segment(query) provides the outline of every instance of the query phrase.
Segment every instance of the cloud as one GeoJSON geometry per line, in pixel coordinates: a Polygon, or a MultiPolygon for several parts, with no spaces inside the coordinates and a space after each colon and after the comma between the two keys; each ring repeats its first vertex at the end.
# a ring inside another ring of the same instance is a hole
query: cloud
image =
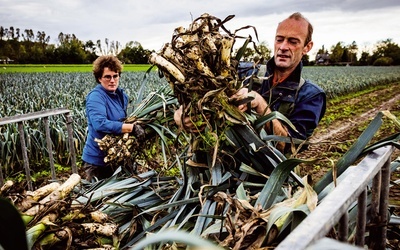
{"type": "MultiPolygon", "coordinates": [[[[140,42],[145,49],[159,50],[165,42],[169,42],[174,29],[179,26],[188,26],[193,19],[204,13],[208,13],[222,19],[230,15],[236,16],[225,25],[232,31],[246,25],[254,25],[257,29],[260,41],[266,41],[268,45],[272,47],[277,23],[296,11],[302,12],[311,22],[314,26],[314,39],[315,45],[312,53],[323,46],[328,49],[339,41],[349,44],[355,40],[360,48],[366,44],[373,44],[380,40],[391,38],[396,42],[400,42],[400,2],[396,0],[322,0],[318,1],[308,0],[264,1],[266,0],[215,0],[159,0],[137,1],[131,0],[117,1],[51,0],[0,0],[0,25],[6,28],[32,29],[34,32],[43,31],[51,37],[51,43],[56,43],[59,33],[73,34],[82,41],[104,41],[106,37],[111,41],[117,41],[124,45],[128,42],[135,41],[140,42]]],[[[245,30],[242,35],[247,35],[251,30],[245,30]]]]}

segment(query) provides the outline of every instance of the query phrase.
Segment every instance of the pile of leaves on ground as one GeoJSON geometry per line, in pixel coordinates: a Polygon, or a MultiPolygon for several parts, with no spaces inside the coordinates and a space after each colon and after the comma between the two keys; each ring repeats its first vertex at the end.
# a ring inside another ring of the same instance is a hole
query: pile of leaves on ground
{"type": "MultiPolygon", "coordinates": [[[[302,219],[308,215],[329,192],[326,188],[335,180],[330,172],[315,184],[309,176],[300,177],[292,170],[301,163],[312,164],[314,159],[301,160],[291,156],[285,156],[275,148],[275,141],[294,142],[288,138],[282,138],[265,133],[263,125],[273,119],[280,119],[288,125],[293,126],[286,118],[276,111],[262,118],[253,113],[240,113],[236,104],[251,101],[251,94],[240,101],[229,98],[241,87],[251,88],[251,84],[244,86],[237,72],[238,63],[246,46],[252,42],[251,36],[242,37],[236,34],[251,27],[247,26],[231,32],[224,26],[233,16],[221,20],[206,13],[192,22],[187,28],[179,27],[174,31],[171,42],[166,44],[161,51],[150,56],[150,62],[159,68],[160,74],[168,80],[170,88],[159,90],[137,101],[137,105],[126,121],[136,124],[134,133],[99,138],[98,143],[107,154],[107,162],[119,167],[112,177],[91,183],[81,180],[79,176],[72,175],[74,186],[68,193],[53,201],[54,192],[60,194],[62,185],[42,200],[34,200],[33,205],[39,209],[36,214],[27,214],[22,201],[32,194],[27,193],[13,196],[7,195],[23,215],[31,216],[27,229],[29,233],[37,224],[45,226],[39,235],[28,234],[29,246],[39,249],[51,249],[67,245],[72,249],[92,248],[127,249],[134,246],[139,250],[144,239],[155,234],[160,237],[151,244],[153,248],[176,249],[195,244],[212,246],[216,248],[246,249],[276,246],[302,219]],[[173,117],[177,107],[182,107],[182,118],[189,117],[195,129],[175,125],[173,117]],[[243,38],[243,47],[233,57],[233,44],[243,38]],[[181,231],[190,232],[191,237],[180,235],[181,231]],[[107,232],[95,230],[109,225],[107,232]],[[87,223],[97,223],[95,228],[87,227],[87,223]],[[95,219],[92,214],[101,214],[101,219],[95,219]],[[57,241],[47,243],[50,238],[57,241]]],[[[383,145],[398,143],[400,134],[395,134],[388,139],[367,145],[383,121],[381,112],[343,158],[336,163],[337,176],[343,174],[348,167],[368,152],[383,145]]]]}

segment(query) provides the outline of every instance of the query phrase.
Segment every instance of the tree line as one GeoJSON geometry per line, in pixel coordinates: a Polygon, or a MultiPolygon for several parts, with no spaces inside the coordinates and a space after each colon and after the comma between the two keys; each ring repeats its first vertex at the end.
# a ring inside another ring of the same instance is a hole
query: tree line
{"type": "MultiPolygon", "coordinates": [[[[59,33],[56,44],[50,44],[50,37],[43,31],[37,31],[36,33],[31,29],[21,29],[12,27],[6,28],[0,25],[0,60],[7,62],[8,57],[13,63],[26,64],[90,64],[96,59],[98,55],[107,54],[114,54],[123,62],[129,64],[148,64],[147,58],[153,51],[146,49],[137,41],[130,41],[123,47],[119,41],[112,41],[106,38],[103,42],[100,39],[95,42],[91,40],[85,42],[80,40],[73,34],[69,34],[59,33]]],[[[359,52],[359,48],[355,41],[349,45],[339,42],[328,50],[323,46],[318,50],[316,58],[311,58],[307,54],[303,59],[305,65],[312,65],[316,64],[331,65],[349,64],[354,65],[400,65],[400,48],[398,44],[394,43],[392,39],[386,39],[376,43],[372,52],[366,51],[359,52]]],[[[272,53],[265,42],[261,42],[258,46],[258,50],[263,58],[267,60],[271,57],[272,53]]],[[[249,47],[245,49],[244,60],[252,60],[256,54],[255,49],[249,47]]]]}
{"type": "Polygon", "coordinates": [[[112,54],[117,55],[119,59],[125,63],[132,64],[148,64],[147,59],[152,51],[143,48],[139,42],[133,41],[129,42],[123,47],[119,41],[112,41],[106,38],[103,42],[100,39],[95,42],[91,40],[84,42],[80,40],[73,34],[65,34],[61,31],[57,38],[57,44],[50,44],[50,37],[43,31],[39,31],[35,33],[32,29],[28,29],[22,30],[18,28],[11,27],[7,28],[0,26],[0,59],[6,63],[7,58],[11,59],[13,63],[26,64],[90,64],[96,59],[98,55],[107,54],[112,54]]]}
{"type": "Polygon", "coordinates": [[[400,65],[400,48],[398,44],[394,43],[392,39],[385,39],[387,40],[378,41],[373,47],[373,51],[371,52],[364,50],[359,53],[359,49],[355,41],[350,44],[346,45],[342,42],[339,42],[335,45],[330,48],[330,52],[323,47],[317,52],[317,58],[319,54],[320,55],[329,55],[329,64],[333,65],[342,64],[348,64],[365,66],[366,65],[384,66],[395,65],[400,65]],[[359,58],[356,56],[359,55],[359,58]]]}

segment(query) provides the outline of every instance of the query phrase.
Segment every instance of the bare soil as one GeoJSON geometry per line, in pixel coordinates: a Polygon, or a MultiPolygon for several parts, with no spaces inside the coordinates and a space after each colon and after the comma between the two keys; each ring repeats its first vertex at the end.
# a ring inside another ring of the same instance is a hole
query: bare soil
{"type": "MultiPolygon", "coordinates": [[[[300,175],[310,174],[315,182],[319,180],[332,166],[347,150],[361,134],[373,118],[381,111],[388,110],[400,120],[400,82],[386,88],[369,92],[354,98],[349,97],[337,103],[332,103],[328,104],[326,116],[328,116],[335,112],[343,112],[348,106],[354,111],[350,117],[337,115],[338,119],[326,125],[323,120],[310,139],[311,144],[309,149],[299,154],[297,157],[307,159],[318,159],[318,163],[313,165],[304,165],[300,166],[300,175]],[[334,107],[334,105],[339,105],[342,107],[334,107]]],[[[398,169],[391,174],[391,186],[389,196],[389,201],[390,209],[394,215],[400,216],[400,169],[398,169]]],[[[400,249],[400,226],[396,225],[389,225],[387,233],[387,249],[400,249]]],[[[383,124],[373,140],[374,141],[381,139],[400,131],[388,118],[384,117],[383,124]]],[[[392,156],[392,161],[400,157],[400,150],[396,148],[392,156]]]]}
{"type": "MultiPolygon", "coordinates": [[[[353,98],[350,96],[340,101],[340,103],[328,103],[325,117],[332,116],[332,113],[339,112],[350,106],[353,112],[350,117],[347,115],[342,116],[338,115],[338,118],[329,124],[323,119],[310,139],[310,145],[308,150],[302,152],[296,157],[307,159],[313,158],[319,160],[318,169],[313,166],[301,166],[301,171],[302,175],[307,174],[311,174],[316,181],[325,174],[332,166],[332,161],[334,162],[346,153],[348,149],[358,138],[374,117],[381,111],[388,110],[400,119],[400,82],[387,88],[369,92],[363,95],[353,98]],[[331,107],[334,105],[342,107],[331,107]],[[369,108],[372,104],[374,108],[369,108]]],[[[394,124],[394,123],[384,116],[383,120],[383,124],[375,136],[372,142],[379,140],[400,131],[394,124]]],[[[400,152],[397,148],[393,154],[393,159],[399,156],[400,152]]]]}

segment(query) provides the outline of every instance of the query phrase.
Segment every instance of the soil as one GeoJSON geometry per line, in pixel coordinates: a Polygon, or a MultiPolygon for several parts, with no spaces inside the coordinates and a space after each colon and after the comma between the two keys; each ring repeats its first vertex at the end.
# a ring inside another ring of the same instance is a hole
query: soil
{"type": "MultiPolygon", "coordinates": [[[[315,182],[322,177],[343,154],[347,152],[348,147],[355,141],[374,117],[381,111],[388,110],[400,119],[400,85],[399,83],[384,89],[370,92],[358,97],[345,99],[341,101],[339,105],[343,107],[353,107],[352,110],[360,110],[360,112],[352,114],[351,118],[338,119],[328,125],[320,124],[310,139],[311,144],[307,150],[299,154],[297,158],[311,159],[309,158],[318,159],[318,163],[313,165],[302,165],[299,170],[301,175],[310,174],[315,182]],[[374,107],[363,111],[363,106],[368,107],[372,100],[376,100],[374,107]]],[[[389,201],[390,209],[395,216],[400,216],[400,170],[399,168],[391,174],[391,185],[389,193],[389,201]]],[[[400,249],[400,225],[389,225],[387,233],[387,249],[400,249]]],[[[384,116],[382,128],[378,132],[374,141],[381,139],[400,131],[400,128],[395,126],[391,121],[384,116]]],[[[395,149],[392,155],[392,160],[400,158],[400,149],[395,149]]],[[[328,103],[327,114],[332,109],[328,103]]]]}
{"type": "MultiPolygon", "coordinates": [[[[321,168],[315,168],[312,166],[302,166],[301,171],[302,175],[307,174],[311,174],[314,180],[318,180],[331,168],[332,164],[331,160],[339,159],[347,150],[350,145],[358,138],[369,123],[380,111],[388,110],[400,119],[400,83],[391,87],[375,91],[370,92],[355,98],[349,98],[341,101],[340,105],[344,107],[353,107],[354,110],[360,110],[360,112],[352,115],[352,117],[345,116],[344,119],[338,119],[328,125],[324,125],[322,120],[320,124],[316,129],[310,140],[310,145],[308,149],[300,153],[297,157],[307,159],[320,159],[319,164],[321,168]],[[374,108],[364,111],[358,107],[368,107],[371,100],[376,100],[374,108]],[[381,101],[377,100],[376,97],[381,97],[381,101]]],[[[373,141],[380,139],[400,131],[400,128],[394,129],[395,124],[390,124],[378,131],[376,138],[373,141]]],[[[393,154],[393,159],[399,156],[400,152],[397,148],[393,154]]],[[[330,107],[328,102],[326,115],[329,115],[330,107]]],[[[384,116],[384,123],[389,123],[388,119],[384,116]]]]}

